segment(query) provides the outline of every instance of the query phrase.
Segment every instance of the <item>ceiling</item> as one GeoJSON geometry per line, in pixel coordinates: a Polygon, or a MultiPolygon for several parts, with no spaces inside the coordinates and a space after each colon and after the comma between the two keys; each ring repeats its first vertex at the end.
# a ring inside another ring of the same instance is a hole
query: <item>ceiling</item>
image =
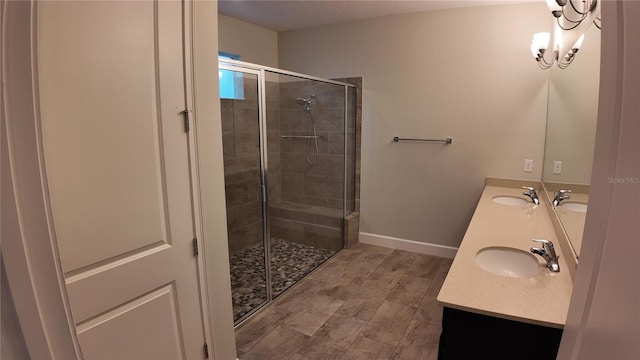
{"type": "Polygon", "coordinates": [[[284,31],[348,21],[398,14],[462,7],[479,6],[532,2],[532,0],[392,0],[344,0],[340,1],[330,0],[219,0],[218,5],[220,13],[239,19],[276,31],[284,31]]]}

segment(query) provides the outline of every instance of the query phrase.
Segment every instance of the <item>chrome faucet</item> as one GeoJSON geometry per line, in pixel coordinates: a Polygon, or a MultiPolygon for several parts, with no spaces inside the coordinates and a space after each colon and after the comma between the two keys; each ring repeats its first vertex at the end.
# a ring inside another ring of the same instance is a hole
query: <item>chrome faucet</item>
{"type": "Polygon", "coordinates": [[[571,192],[571,190],[558,190],[560,191],[556,192],[554,197],[553,204],[554,207],[558,206],[562,201],[570,198],[570,196],[565,194],[571,192]]]}
{"type": "Polygon", "coordinates": [[[522,193],[525,195],[531,198],[531,201],[536,205],[540,204],[540,203],[537,192],[536,192],[535,188],[526,186],[523,186],[523,190],[524,189],[528,190],[522,193]]]}
{"type": "Polygon", "coordinates": [[[559,272],[560,270],[558,260],[553,243],[551,241],[544,239],[532,239],[532,241],[542,243],[542,248],[531,247],[530,251],[534,254],[536,254],[542,257],[547,263],[547,267],[550,271],[555,272],[559,272]]]}

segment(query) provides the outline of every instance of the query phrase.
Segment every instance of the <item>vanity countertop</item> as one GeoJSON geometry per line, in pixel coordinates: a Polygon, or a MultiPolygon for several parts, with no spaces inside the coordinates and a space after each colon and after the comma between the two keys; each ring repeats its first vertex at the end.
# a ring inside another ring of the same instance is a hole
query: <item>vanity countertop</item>
{"type": "MultiPolygon", "coordinates": [[[[546,206],[530,203],[518,206],[502,205],[491,200],[496,196],[513,196],[528,199],[521,188],[486,186],[449,272],[437,298],[444,306],[476,313],[529,323],[557,328],[564,326],[573,287],[573,283],[546,206]],[[535,277],[527,278],[515,278],[496,275],[480,268],[474,259],[478,251],[486,247],[500,246],[520,249],[528,252],[532,246],[540,247],[538,243],[531,242],[532,238],[552,240],[559,258],[560,272],[554,273],[548,270],[545,262],[540,256],[536,256],[541,269],[535,277]]],[[[546,201],[542,195],[540,201],[546,201]]]]}

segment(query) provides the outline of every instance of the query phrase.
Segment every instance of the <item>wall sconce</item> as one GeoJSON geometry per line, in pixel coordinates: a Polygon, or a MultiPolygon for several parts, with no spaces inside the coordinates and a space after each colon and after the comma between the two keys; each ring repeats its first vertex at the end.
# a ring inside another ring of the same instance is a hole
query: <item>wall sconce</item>
{"type": "Polygon", "coordinates": [[[575,55],[581,46],[584,39],[584,34],[582,34],[576,42],[562,59],[559,59],[558,51],[559,47],[559,40],[560,38],[557,31],[554,43],[552,47],[551,54],[545,57],[545,53],[548,53],[550,38],[550,33],[546,32],[535,33],[530,46],[533,57],[537,62],[540,68],[544,69],[548,69],[555,63],[561,69],[565,69],[572,63],[575,58],[575,55]]]}
{"type": "Polygon", "coordinates": [[[547,5],[556,19],[559,27],[564,30],[571,30],[579,26],[587,17],[591,11],[595,10],[597,4],[597,0],[546,0],[547,5]]]}

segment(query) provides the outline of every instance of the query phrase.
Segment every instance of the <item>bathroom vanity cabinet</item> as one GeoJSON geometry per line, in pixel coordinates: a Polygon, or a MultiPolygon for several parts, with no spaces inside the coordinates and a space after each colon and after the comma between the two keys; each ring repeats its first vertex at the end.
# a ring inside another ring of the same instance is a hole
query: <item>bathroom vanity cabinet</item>
{"type": "Polygon", "coordinates": [[[562,335],[562,329],[548,327],[494,317],[446,307],[443,309],[442,329],[439,346],[438,360],[482,359],[501,360],[555,360],[562,335]]]}
{"type": "Polygon", "coordinates": [[[488,181],[458,251],[437,298],[444,307],[439,356],[439,360],[482,359],[555,359],[567,314],[573,287],[572,278],[545,204],[536,205],[523,195],[522,186],[541,186],[535,183],[502,180],[497,184],[488,181]],[[550,272],[543,257],[530,255],[530,248],[537,245],[531,239],[545,239],[554,243],[559,259],[560,272],[550,272]],[[518,254],[517,261],[497,256],[487,262],[482,255],[488,252],[518,254]],[[513,271],[525,260],[528,265],[527,272],[513,271]]]}

